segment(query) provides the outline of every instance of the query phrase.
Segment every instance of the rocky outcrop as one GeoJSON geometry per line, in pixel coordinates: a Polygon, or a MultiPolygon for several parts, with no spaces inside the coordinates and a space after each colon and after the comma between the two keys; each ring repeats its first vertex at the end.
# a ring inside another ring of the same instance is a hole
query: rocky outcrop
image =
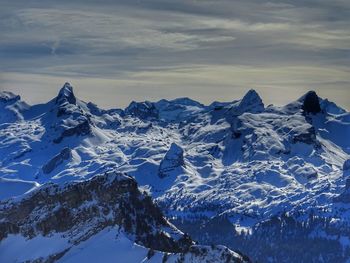
{"type": "Polygon", "coordinates": [[[301,142],[307,144],[317,144],[316,133],[315,128],[312,126],[302,132],[301,132],[293,134],[292,141],[292,143],[296,143],[301,142]]]}
{"type": "Polygon", "coordinates": [[[68,160],[72,158],[72,154],[71,149],[66,147],[60,153],[56,155],[48,162],[42,167],[43,172],[46,174],[48,174],[52,172],[55,168],[61,164],[66,160],[68,160]]]}
{"type": "Polygon", "coordinates": [[[158,118],[158,111],[153,103],[147,101],[145,102],[136,102],[134,101],[130,103],[130,104],[125,110],[125,114],[137,117],[141,119],[147,119],[158,118]]]}
{"type": "Polygon", "coordinates": [[[315,91],[309,91],[304,97],[302,108],[302,109],[304,112],[305,113],[310,113],[315,114],[321,112],[321,109],[319,99],[315,91]]]}
{"type": "Polygon", "coordinates": [[[251,89],[245,95],[240,102],[238,106],[239,113],[248,112],[255,113],[262,112],[264,109],[264,105],[262,100],[258,93],[255,90],[251,89]]]}
{"type": "Polygon", "coordinates": [[[59,92],[58,96],[56,98],[55,102],[56,104],[61,105],[68,103],[69,104],[76,104],[76,98],[73,92],[73,87],[69,84],[71,83],[66,82],[59,92]]]}
{"type": "Polygon", "coordinates": [[[350,179],[349,177],[346,181],[345,187],[343,192],[336,197],[334,199],[335,202],[350,203],[350,179]]]}
{"type": "Polygon", "coordinates": [[[3,91],[1,92],[0,93],[0,102],[3,103],[8,104],[16,102],[20,100],[21,99],[19,95],[16,95],[11,92],[3,91]]]}
{"type": "Polygon", "coordinates": [[[29,245],[32,239],[39,237],[62,239],[66,240],[61,247],[51,249],[45,258],[41,257],[37,258],[29,253],[30,262],[57,262],[73,248],[96,235],[104,229],[108,230],[112,227],[116,227],[136,243],[149,249],[148,259],[152,258],[157,250],[162,256],[162,262],[229,262],[236,263],[251,262],[247,258],[223,246],[207,246],[195,245],[189,236],[181,232],[166,220],[158,207],[154,205],[150,197],[140,193],[134,179],[123,174],[114,172],[109,172],[86,181],[69,183],[62,186],[50,183],[18,200],[11,200],[0,203],[0,242],[10,235],[24,236],[29,245]]]}
{"type": "Polygon", "coordinates": [[[20,96],[16,95],[11,92],[4,91],[0,91],[0,123],[11,122],[19,120],[23,120],[23,115],[22,117],[23,112],[29,108],[29,105],[28,105],[22,101],[20,96]]]}
{"type": "Polygon", "coordinates": [[[66,137],[74,136],[74,135],[78,136],[82,136],[91,134],[92,130],[90,123],[88,119],[87,119],[73,127],[65,129],[58,138],[54,139],[53,142],[55,143],[59,143],[66,137]]]}
{"type": "Polygon", "coordinates": [[[56,118],[52,118],[47,121],[52,122],[49,127],[54,129],[53,133],[57,135],[55,137],[53,140],[54,143],[60,143],[64,138],[76,135],[77,136],[81,136],[88,135],[92,134],[92,126],[94,126],[92,119],[92,116],[85,107],[82,107],[82,101],[77,100],[73,92],[73,87],[69,83],[65,83],[59,92],[58,96],[55,98],[52,110],[51,111],[56,113],[56,118]]]}
{"type": "Polygon", "coordinates": [[[231,104],[227,105],[216,103],[210,107],[214,107],[213,115],[214,119],[224,116],[226,120],[230,123],[233,129],[237,129],[238,116],[239,116],[245,113],[260,113],[264,111],[264,105],[262,100],[258,93],[254,89],[250,89],[240,101],[236,101],[231,104]]]}
{"type": "Polygon", "coordinates": [[[103,175],[96,176],[87,181],[71,183],[61,186],[53,184],[48,184],[18,201],[11,200],[0,204],[0,241],[10,234],[20,234],[30,239],[38,235],[49,236],[53,233],[58,233],[69,239],[69,243],[76,245],[94,235],[103,229],[110,226],[118,226],[131,236],[135,237],[135,242],[149,248],[171,253],[186,252],[193,243],[190,238],[179,231],[164,218],[159,208],[154,205],[150,197],[140,194],[136,182],[130,177],[114,172],[110,172],[103,175]]]}
{"type": "Polygon", "coordinates": [[[343,171],[349,171],[350,169],[350,159],[348,159],[344,162],[343,167],[343,171]]]}
{"type": "Polygon", "coordinates": [[[172,171],[179,167],[184,166],[184,158],[183,156],[184,152],[182,148],[175,143],[172,143],[170,147],[160,164],[159,169],[159,177],[162,178],[167,177],[171,171],[172,171]]]}

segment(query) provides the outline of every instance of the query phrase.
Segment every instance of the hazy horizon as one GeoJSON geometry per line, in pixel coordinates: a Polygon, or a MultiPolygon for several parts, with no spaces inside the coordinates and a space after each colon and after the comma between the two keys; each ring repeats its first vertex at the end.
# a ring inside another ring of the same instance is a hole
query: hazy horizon
{"type": "Polygon", "coordinates": [[[205,104],[215,101],[230,101],[241,98],[249,88],[257,90],[266,104],[282,105],[294,100],[309,90],[315,90],[320,97],[327,98],[345,109],[350,110],[350,2],[342,0],[330,1],[316,0],[298,1],[231,1],[225,0],[183,1],[158,0],[142,1],[67,1],[15,1],[1,0],[2,6],[0,13],[0,28],[2,35],[0,42],[0,90],[8,90],[21,95],[24,100],[32,104],[46,101],[55,96],[65,81],[72,82],[78,97],[86,101],[91,101],[104,108],[124,107],[133,101],[168,99],[179,97],[189,97],[205,104]]]}
{"type": "MultiPolygon", "coordinates": [[[[102,100],[105,96],[105,94],[102,94],[96,98],[91,98],[88,93],[78,87],[75,86],[70,83],[73,87],[73,90],[76,97],[86,102],[91,102],[104,109],[108,109],[125,108],[133,101],[141,102],[146,101],[156,102],[162,99],[166,99],[171,100],[186,97],[201,103],[205,105],[208,105],[216,101],[221,102],[229,102],[240,99],[251,89],[241,89],[239,94],[235,93],[236,97],[228,98],[224,98],[220,100],[204,101],[199,98],[198,100],[193,96],[177,96],[171,97],[171,96],[148,98],[150,99],[140,97],[140,99],[132,99],[129,101],[124,101],[119,104],[106,103],[102,100]]],[[[21,90],[20,89],[6,90],[12,92],[16,95],[20,95],[22,100],[30,105],[40,104],[45,103],[51,100],[57,96],[60,89],[62,85],[56,90],[48,89],[53,92],[48,92],[44,94],[40,94],[41,96],[34,97],[26,92],[20,94],[21,90]]],[[[307,92],[312,90],[305,90],[304,93],[300,93],[297,97],[286,100],[286,98],[280,99],[280,103],[275,103],[269,98],[269,94],[265,92],[260,90],[255,89],[259,95],[262,99],[265,107],[269,105],[279,106],[283,106],[298,99],[307,92]]],[[[316,94],[323,99],[327,99],[330,101],[337,103],[328,97],[325,97],[318,93],[316,94]]],[[[345,110],[349,111],[350,110],[343,106],[344,105],[336,104],[345,110]]],[[[113,97],[108,100],[113,102],[113,97]]],[[[117,102],[120,100],[116,100],[117,102]]]]}

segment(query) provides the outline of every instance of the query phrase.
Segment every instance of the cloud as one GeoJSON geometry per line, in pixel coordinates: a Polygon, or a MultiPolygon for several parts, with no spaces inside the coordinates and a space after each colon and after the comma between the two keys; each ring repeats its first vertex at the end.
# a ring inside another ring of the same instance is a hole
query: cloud
{"type": "MultiPolygon", "coordinates": [[[[91,86],[82,79],[92,79],[96,86],[112,94],[109,84],[120,91],[122,84],[129,88],[123,89],[126,101],[149,96],[156,98],[163,96],[194,96],[202,94],[197,98],[205,102],[227,97],[228,91],[235,97],[241,96],[241,90],[252,88],[278,90],[290,89],[288,100],[298,95],[301,90],[312,88],[323,92],[328,89],[341,91],[328,94],[343,97],[330,99],[344,101],[344,97],[350,101],[349,89],[350,75],[350,3],[344,0],[270,1],[249,0],[245,1],[217,0],[185,1],[157,0],[141,1],[123,0],[83,1],[53,0],[13,1],[4,0],[0,12],[0,29],[4,37],[0,37],[0,79],[0,89],[13,89],[16,84],[24,90],[46,85],[53,89],[46,79],[64,82],[70,78],[78,83],[91,86]],[[210,85],[216,86],[215,92],[210,92],[210,85]],[[27,76],[29,81],[22,81],[27,76]]],[[[105,107],[113,101],[100,99],[105,107]]],[[[88,99],[90,89],[82,87],[88,99]]],[[[51,90],[46,95],[56,93],[51,90]]],[[[278,98],[273,98],[278,102],[283,102],[278,98]]],[[[350,108],[349,101],[344,106],[350,108]]]]}

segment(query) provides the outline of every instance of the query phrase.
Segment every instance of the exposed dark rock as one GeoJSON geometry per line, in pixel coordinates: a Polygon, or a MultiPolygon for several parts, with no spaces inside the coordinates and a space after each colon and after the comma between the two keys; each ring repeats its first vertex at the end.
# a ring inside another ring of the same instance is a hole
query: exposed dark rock
{"type": "Polygon", "coordinates": [[[73,87],[67,82],[66,82],[59,92],[58,96],[56,98],[56,104],[62,105],[63,104],[67,103],[72,104],[76,104],[76,98],[73,92],[73,87]]]}
{"type": "Polygon", "coordinates": [[[315,114],[321,112],[321,109],[318,96],[317,96],[316,92],[312,91],[310,91],[305,95],[302,107],[302,110],[306,113],[310,113],[315,114]]]}
{"type": "Polygon", "coordinates": [[[208,152],[214,157],[216,158],[219,157],[219,156],[221,152],[221,150],[219,146],[217,145],[213,145],[215,146],[212,146],[208,148],[208,152]]]}
{"type": "Polygon", "coordinates": [[[19,159],[26,155],[28,153],[32,151],[32,149],[30,148],[26,148],[24,149],[18,153],[18,154],[13,157],[14,160],[19,159]]]}
{"type": "Polygon", "coordinates": [[[64,186],[49,184],[29,194],[20,201],[11,200],[0,203],[0,240],[11,234],[20,234],[29,238],[41,234],[45,236],[55,233],[62,233],[69,238],[71,244],[75,245],[87,239],[108,226],[120,226],[129,234],[135,237],[135,241],[139,244],[152,249],[173,253],[186,252],[193,243],[189,237],[182,234],[164,218],[159,208],[154,205],[150,197],[142,195],[139,191],[135,180],[122,174],[111,172],[104,175],[96,176],[89,180],[81,182],[69,183],[64,186]]]}
{"type": "Polygon", "coordinates": [[[78,135],[82,136],[91,134],[92,130],[90,123],[88,119],[85,120],[74,127],[64,130],[61,135],[57,138],[52,141],[55,143],[60,143],[65,137],[69,137],[75,135],[80,136],[78,135]]]}
{"type": "Polygon", "coordinates": [[[254,90],[252,89],[247,92],[238,105],[239,113],[247,112],[251,112],[255,113],[260,112],[264,110],[264,105],[262,100],[258,93],[254,90]]]}
{"type": "Polygon", "coordinates": [[[135,116],[141,119],[147,119],[154,118],[158,118],[158,111],[153,103],[147,101],[145,102],[138,102],[132,101],[129,106],[125,109],[125,114],[135,116]]]}
{"type": "Polygon", "coordinates": [[[64,148],[60,153],[55,156],[47,163],[42,167],[43,172],[46,174],[48,174],[52,172],[55,168],[61,164],[66,160],[70,160],[68,159],[72,158],[72,153],[70,148],[64,148]]]}
{"type": "Polygon", "coordinates": [[[293,141],[293,143],[301,142],[307,144],[317,144],[316,136],[316,132],[314,127],[310,127],[305,133],[299,133],[294,135],[292,139],[293,141]]]}
{"type": "Polygon", "coordinates": [[[182,148],[175,143],[172,143],[171,146],[165,155],[159,166],[159,177],[162,178],[168,176],[168,173],[175,169],[179,167],[184,166],[184,158],[183,156],[184,152],[182,148]]]}
{"type": "Polygon", "coordinates": [[[350,159],[349,159],[345,161],[343,165],[343,171],[347,171],[350,170],[350,159]]]}
{"type": "Polygon", "coordinates": [[[19,95],[16,95],[11,92],[3,91],[4,92],[0,92],[0,102],[8,104],[11,104],[20,100],[21,99],[19,95]]]}

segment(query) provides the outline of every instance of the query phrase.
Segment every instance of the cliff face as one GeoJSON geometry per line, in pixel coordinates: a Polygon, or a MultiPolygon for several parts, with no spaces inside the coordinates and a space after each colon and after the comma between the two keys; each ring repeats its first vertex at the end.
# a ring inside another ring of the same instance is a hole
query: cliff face
{"type": "Polygon", "coordinates": [[[137,243],[149,248],[166,252],[185,252],[193,243],[191,239],[172,226],[162,215],[161,211],[153,204],[151,198],[140,193],[134,180],[122,174],[108,173],[82,182],[69,183],[64,186],[49,184],[32,193],[20,200],[11,200],[0,204],[1,213],[0,218],[0,241],[10,234],[20,234],[28,238],[32,238],[38,235],[49,236],[55,233],[59,233],[67,237],[72,245],[76,245],[94,235],[107,227],[117,226],[130,236],[137,243]]]}
{"type": "MultiPolygon", "coordinates": [[[[27,195],[20,199],[13,199],[0,203],[0,252],[7,254],[7,250],[1,247],[1,242],[5,243],[15,237],[24,237],[29,244],[32,239],[36,244],[40,238],[44,238],[47,242],[40,242],[41,250],[53,250],[38,258],[33,251],[25,261],[36,262],[49,262],[64,261],[72,255],[76,256],[76,250],[86,246],[94,237],[116,232],[117,236],[112,242],[118,250],[118,242],[123,239],[117,235],[125,236],[124,240],[131,244],[135,243],[148,251],[147,258],[151,262],[160,262],[160,257],[165,262],[176,260],[183,262],[198,262],[193,260],[204,260],[220,256],[220,262],[244,262],[244,258],[238,254],[222,246],[209,247],[195,245],[189,236],[181,232],[166,220],[157,206],[155,206],[150,197],[140,192],[134,179],[121,173],[109,172],[81,182],[71,182],[61,186],[50,183],[27,195]],[[64,240],[63,245],[53,249],[50,247],[57,239],[64,240]]],[[[126,262],[135,262],[129,257],[125,257],[126,262]]],[[[102,245],[107,247],[111,244],[105,241],[102,245]]],[[[28,250],[23,252],[28,255],[28,250]]],[[[19,255],[24,251],[18,251],[19,255]]]]}

